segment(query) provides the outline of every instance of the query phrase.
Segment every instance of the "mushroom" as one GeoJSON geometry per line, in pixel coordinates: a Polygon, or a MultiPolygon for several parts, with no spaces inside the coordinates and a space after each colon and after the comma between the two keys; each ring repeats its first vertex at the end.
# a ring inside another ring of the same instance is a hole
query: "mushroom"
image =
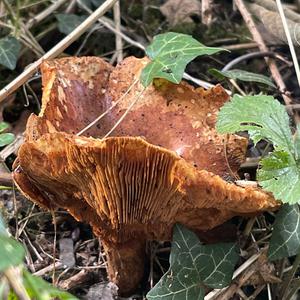
{"type": "Polygon", "coordinates": [[[142,88],[137,82],[126,96],[121,97],[138,77],[147,59],[128,58],[114,68],[99,58],[91,57],[65,58],[42,63],[43,87],[42,111],[38,116],[32,115],[28,120],[25,143],[21,146],[15,165],[14,180],[24,195],[46,209],[64,208],[78,220],[89,223],[96,235],[100,236],[108,259],[108,271],[110,279],[118,285],[120,293],[125,295],[135,290],[144,273],[145,247],[147,240],[170,240],[173,225],[178,222],[193,230],[209,230],[237,215],[249,215],[276,208],[279,204],[271,195],[258,188],[250,187],[243,188],[225,180],[236,175],[239,165],[244,159],[247,143],[246,139],[235,135],[229,135],[225,144],[223,136],[217,134],[215,128],[216,116],[220,107],[229,99],[221,85],[209,90],[195,89],[185,82],[176,85],[160,79],[148,88],[109,137],[103,138],[124,113],[142,88]],[[112,105],[115,106],[96,125],[84,132],[84,136],[75,135],[112,105]]]}

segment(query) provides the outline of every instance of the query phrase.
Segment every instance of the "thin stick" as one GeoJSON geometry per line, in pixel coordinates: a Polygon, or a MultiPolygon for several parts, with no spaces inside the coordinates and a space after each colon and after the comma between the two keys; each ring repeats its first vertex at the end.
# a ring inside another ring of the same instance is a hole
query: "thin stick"
{"type": "MultiPolygon", "coordinates": [[[[237,6],[241,14],[244,19],[246,24],[254,39],[258,45],[259,49],[263,52],[267,52],[269,51],[264,41],[263,40],[261,35],[257,29],[255,24],[243,1],[244,0],[234,0],[235,5],[237,6]]],[[[266,60],[268,64],[272,75],[280,90],[283,92],[287,89],[284,82],[281,76],[277,66],[275,62],[271,59],[266,59],[266,60]]],[[[284,95],[282,95],[284,101],[287,105],[292,103],[292,101],[288,96],[284,95]]]]}
{"type": "Polygon", "coordinates": [[[53,284],[55,284],[56,280],[55,278],[56,272],[55,266],[56,252],[57,233],[57,225],[55,212],[52,208],[51,210],[51,212],[54,228],[54,233],[53,250],[53,265],[52,280],[53,284]]]}
{"type": "Polygon", "coordinates": [[[111,106],[104,112],[88,125],[75,135],[79,136],[85,132],[99,121],[111,110],[129,93],[133,87],[138,81],[138,79],[136,79],[130,86],[122,96],[116,101],[115,101],[113,105],[111,106]]]}
{"type": "Polygon", "coordinates": [[[11,267],[4,271],[4,274],[8,281],[10,285],[16,294],[19,300],[30,300],[30,298],[24,287],[22,283],[22,280],[20,275],[21,271],[20,268],[15,267],[11,267]]]}
{"type": "Polygon", "coordinates": [[[71,44],[79,37],[93,24],[103,15],[115,4],[117,0],[107,0],[96,10],[84,21],[77,27],[68,35],[55,46],[39,59],[30,65],[15,79],[0,91],[0,102],[4,100],[4,99],[27,81],[37,70],[43,61],[47,59],[55,58],[61,53],[71,44]]]}
{"type": "Polygon", "coordinates": [[[202,0],[201,3],[201,19],[202,23],[208,26],[210,26],[213,20],[213,10],[214,0],[202,0]]]}
{"type": "Polygon", "coordinates": [[[299,88],[300,86],[300,70],[298,61],[294,46],[292,41],[287,22],[282,5],[280,0],[276,0],[277,5],[278,9],[283,25],[284,29],[287,39],[291,54],[294,65],[294,67],[296,74],[298,82],[299,88]]]}
{"type": "Polygon", "coordinates": [[[58,0],[44,10],[35,16],[27,22],[27,27],[28,29],[32,27],[34,25],[40,22],[50,15],[62,5],[67,1],[65,0],[58,0]]]}
{"type": "Polygon", "coordinates": [[[300,264],[300,252],[296,257],[294,262],[293,265],[292,269],[288,272],[284,281],[281,289],[281,293],[282,299],[286,299],[287,294],[289,291],[289,289],[288,289],[292,281],[292,280],[298,269],[300,264]]]}
{"type": "Polygon", "coordinates": [[[0,172],[0,184],[1,186],[5,186],[12,187],[13,185],[13,183],[12,174],[7,172],[8,173],[4,172],[6,173],[3,172],[0,172]]]}
{"type": "MultiPolygon", "coordinates": [[[[120,1],[117,1],[114,5],[113,9],[114,15],[115,27],[117,32],[120,32],[121,30],[121,24],[120,5],[120,1]]],[[[117,60],[118,63],[122,61],[123,59],[123,55],[122,48],[123,50],[122,37],[119,35],[121,34],[116,34],[115,39],[116,44],[117,60]]]]}
{"type": "Polygon", "coordinates": [[[123,120],[130,111],[131,109],[139,99],[142,96],[143,92],[147,89],[145,88],[144,87],[134,99],[128,107],[125,112],[115,124],[111,129],[104,137],[105,138],[109,136],[117,127],[123,120]]]}

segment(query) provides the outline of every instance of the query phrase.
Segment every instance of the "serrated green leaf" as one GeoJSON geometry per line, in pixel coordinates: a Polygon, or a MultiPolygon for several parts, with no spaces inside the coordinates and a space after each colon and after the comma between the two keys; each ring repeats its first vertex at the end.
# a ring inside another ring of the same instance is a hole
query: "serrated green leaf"
{"type": "Polygon", "coordinates": [[[4,122],[0,122],[0,133],[7,129],[9,127],[8,123],[4,122]]]}
{"type": "Polygon", "coordinates": [[[291,131],[289,125],[289,117],[284,106],[271,96],[259,95],[255,96],[246,96],[244,97],[234,96],[232,101],[224,105],[220,110],[217,123],[217,130],[221,133],[232,133],[244,130],[248,130],[250,136],[256,144],[261,139],[269,140],[273,145],[276,150],[261,161],[257,176],[260,185],[266,190],[273,193],[275,198],[285,203],[293,204],[300,201],[300,163],[299,159],[300,155],[299,131],[297,134],[295,140],[293,140],[291,131]]]}
{"type": "Polygon", "coordinates": [[[273,260],[282,259],[282,258],[292,256],[300,253],[300,213],[298,204],[294,205],[289,205],[285,204],[280,210],[278,214],[277,214],[269,247],[268,254],[269,259],[273,261],[273,260]]]}
{"type": "Polygon", "coordinates": [[[271,79],[266,76],[259,74],[246,71],[237,69],[226,71],[222,71],[215,69],[210,69],[209,72],[210,73],[214,76],[221,80],[225,78],[229,78],[248,82],[256,82],[260,83],[276,88],[274,84],[271,79]]]}
{"type": "Polygon", "coordinates": [[[20,43],[17,39],[13,37],[7,36],[7,37],[0,39],[0,64],[10,69],[10,70],[14,70],[15,69],[21,47],[20,43]]]}
{"type": "Polygon", "coordinates": [[[63,300],[78,300],[78,298],[64,291],[61,291],[42,279],[29,273],[28,271],[24,270],[23,275],[23,277],[24,285],[31,299],[40,300],[52,300],[53,298],[63,300]]]}
{"type": "Polygon", "coordinates": [[[275,151],[266,157],[261,160],[260,164],[260,168],[257,173],[257,178],[261,186],[266,190],[272,192],[275,198],[282,201],[282,202],[292,204],[300,202],[300,172],[299,165],[289,153],[284,151],[275,151]]]}
{"type": "Polygon", "coordinates": [[[291,131],[289,125],[289,117],[284,106],[271,96],[262,95],[250,96],[244,96],[234,95],[231,101],[225,104],[221,109],[218,115],[218,119],[216,127],[219,133],[232,133],[245,130],[249,131],[250,138],[252,138],[255,143],[262,139],[269,141],[279,150],[284,150],[292,154],[294,153],[294,148],[291,131]]]}
{"type": "Polygon", "coordinates": [[[16,266],[22,263],[25,253],[25,252],[21,244],[13,239],[5,235],[1,234],[0,237],[0,272],[3,271],[12,266],[16,266]]]}
{"type": "Polygon", "coordinates": [[[56,14],[56,17],[58,21],[58,27],[59,31],[67,35],[70,33],[83,22],[86,18],[86,16],[81,16],[73,14],[56,14]]]}
{"type": "Polygon", "coordinates": [[[152,83],[153,79],[158,78],[163,78],[174,83],[180,83],[187,64],[198,56],[205,55],[209,55],[225,50],[220,48],[207,47],[188,35],[179,33],[169,32],[170,33],[160,34],[154,37],[153,42],[146,49],[146,54],[152,60],[142,71],[140,79],[145,88],[152,83]]]}
{"type": "Polygon", "coordinates": [[[0,147],[6,146],[7,145],[13,142],[15,138],[14,134],[10,133],[3,133],[1,134],[0,135],[0,147]]]}
{"type": "Polygon", "coordinates": [[[238,255],[236,249],[236,245],[232,243],[226,243],[211,245],[202,245],[196,235],[181,225],[175,225],[174,229],[172,247],[170,257],[170,269],[147,295],[147,299],[179,300],[188,299],[192,299],[199,300],[204,299],[205,287],[216,288],[222,288],[226,286],[230,283],[235,265],[238,259],[238,255]]]}

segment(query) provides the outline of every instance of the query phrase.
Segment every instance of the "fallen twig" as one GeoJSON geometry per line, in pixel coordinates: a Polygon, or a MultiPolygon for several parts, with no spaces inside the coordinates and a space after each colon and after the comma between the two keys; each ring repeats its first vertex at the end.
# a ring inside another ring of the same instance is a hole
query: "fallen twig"
{"type": "Polygon", "coordinates": [[[3,186],[12,187],[13,185],[13,183],[12,174],[8,172],[6,173],[7,172],[3,173],[5,172],[0,172],[0,185],[3,186]]]}
{"type": "Polygon", "coordinates": [[[66,2],[68,2],[65,0],[58,0],[44,10],[38,14],[36,15],[27,22],[27,27],[28,29],[32,27],[34,25],[40,22],[50,15],[62,5],[66,2]]]}
{"type": "Polygon", "coordinates": [[[0,102],[4,100],[6,97],[12,93],[27,81],[37,70],[43,61],[47,59],[55,58],[61,53],[80,36],[93,24],[104,14],[115,4],[117,0],[106,0],[98,9],[94,11],[91,15],[55,46],[39,59],[30,65],[15,79],[0,91],[0,102]]]}
{"type": "MultiPolygon", "coordinates": [[[[119,32],[121,31],[121,27],[120,29],[121,23],[120,7],[120,3],[118,0],[113,7],[115,26],[116,30],[119,32]]],[[[118,34],[117,33],[115,37],[116,43],[117,61],[118,63],[122,61],[123,59],[123,54],[122,50],[123,46],[122,41],[122,37],[118,34]]]]}

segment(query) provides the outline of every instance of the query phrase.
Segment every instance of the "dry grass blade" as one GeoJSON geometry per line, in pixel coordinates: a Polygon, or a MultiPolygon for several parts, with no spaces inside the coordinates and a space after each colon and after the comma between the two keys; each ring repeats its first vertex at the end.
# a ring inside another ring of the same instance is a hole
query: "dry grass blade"
{"type": "Polygon", "coordinates": [[[298,83],[300,89],[300,71],[299,64],[297,58],[297,56],[295,50],[289,30],[287,22],[282,5],[280,0],[276,0],[276,1],[278,8],[279,13],[283,24],[284,29],[287,39],[291,54],[293,61],[298,83]]]}

